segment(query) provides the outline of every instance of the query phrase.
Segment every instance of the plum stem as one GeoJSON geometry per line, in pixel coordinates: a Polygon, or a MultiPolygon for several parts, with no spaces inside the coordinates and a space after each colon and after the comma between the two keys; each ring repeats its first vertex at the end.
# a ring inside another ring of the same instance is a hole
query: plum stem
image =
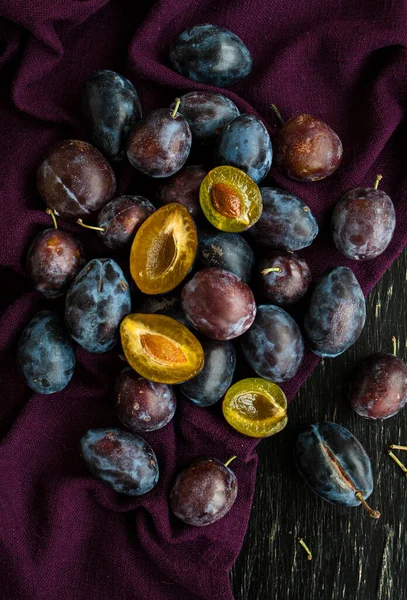
{"type": "Polygon", "coordinates": [[[56,218],[54,213],[52,209],[48,208],[47,207],[46,212],[45,210],[46,214],[50,215],[52,219],[53,223],[55,229],[58,229],[58,226],[56,218]]]}
{"type": "Polygon", "coordinates": [[[309,548],[304,541],[303,538],[299,537],[297,540],[300,545],[302,546],[307,554],[307,560],[312,560],[312,554],[309,548]]]}
{"type": "Polygon", "coordinates": [[[224,466],[228,467],[232,461],[236,459],[237,457],[238,456],[233,456],[227,460],[224,464],[224,466]]]}
{"type": "Polygon", "coordinates": [[[171,115],[171,116],[174,120],[176,116],[181,102],[180,98],[176,98],[175,101],[175,106],[173,111],[171,115]]]}
{"type": "Polygon", "coordinates": [[[272,267],[264,269],[261,272],[261,274],[266,275],[272,272],[276,272],[280,273],[282,271],[281,267],[272,267]]]}
{"type": "Polygon", "coordinates": [[[384,177],[380,174],[379,173],[376,177],[375,183],[374,185],[374,189],[378,189],[379,184],[380,180],[384,177]]]}
{"type": "Polygon", "coordinates": [[[407,446],[403,446],[394,444],[392,444],[388,447],[391,449],[402,450],[407,451],[407,446]]]}
{"type": "Polygon", "coordinates": [[[76,222],[76,223],[85,228],[97,231],[104,232],[106,231],[106,229],[102,227],[93,226],[83,223],[82,219],[78,218],[76,222]]]}
{"type": "Polygon", "coordinates": [[[367,512],[370,517],[375,519],[379,519],[381,515],[379,511],[373,509],[369,506],[364,498],[362,492],[358,490],[355,494],[356,498],[360,501],[364,508],[367,512]]]}
{"type": "Polygon", "coordinates": [[[393,350],[393,354],[396,355],[397,353],[397,340],[395,336],[392,336],[393,350]]]}
{"type": "Polygon", "coordinates": [[[389,455],[399,467],[402,470],[405,475],[406,478],[407,476],[407,469],[405,465],[398,459],[390,449],[388,449],[387,452],[389,455]]]}
{"type": "Polygon", "coordinates": [[[284,119],[282,117],[280,112],[276,106],[277,105],[271,104],[271,106],[270,108],[272,109],[281,125],[285,124],[284,123],[284,119]]]}

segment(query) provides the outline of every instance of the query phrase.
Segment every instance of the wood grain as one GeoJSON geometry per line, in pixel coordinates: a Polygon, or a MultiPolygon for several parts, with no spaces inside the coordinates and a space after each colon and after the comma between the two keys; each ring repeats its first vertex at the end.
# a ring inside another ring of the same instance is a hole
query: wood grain
{"type": "MultiPolygon", "coordinates": [[[[397,339],[398,356],[407,361],[407,255],[406,251],[386,273],[367,299],[368,315],[365,329],[355,346],[337,359],[323,360],[289,407],[289,424],[283,432],[261,443],[258,450],[259,464],[254,502],[249,526],[242,551],[231,573],[232,586],[236,600],[407,600],[407,541],[405,527],[407,520],[407,479],[383,449],[391,443],[407,445],[407,408],[398,415],[384,422],[373,422],[362,419],[351,411],[347,402],[347,386],[350,374],[362,359],[375,351],[392,352],[392,335],[397,339]],[[361,507],[349,508],[330,505],[311,492],[301,480],[294,465],[293,447],[296,436],[301,426],[323,420],[335,421],[350,429],[365,447],[372,461],[376,486],[369,500],[371,505],[381,511],[382,517],[377,521],[370,519],[361,507]],[[301,535],[313,552],[313,561],[308,561],[305,552],[296,540],[301,535]]],[[[407,452],[396,452],[400,459],[407,465],[407,452]]]]}

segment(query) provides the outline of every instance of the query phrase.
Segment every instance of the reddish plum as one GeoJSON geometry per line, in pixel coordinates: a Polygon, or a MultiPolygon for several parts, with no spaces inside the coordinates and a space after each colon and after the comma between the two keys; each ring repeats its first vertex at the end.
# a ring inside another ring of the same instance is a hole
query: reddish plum
{"type": "Polygon", "coordinates": [[[269,253],[266,257],[260,260],[255,272],[255,279],[257,284],[257,288],[261,296],[273,304],[284,306],[292,304],[296,302],[306,294],[312,278],[310,269],[306,261],[300,258],[292,252],[279,251],[277,250],[269,253]]]}
{"type": "Polygon", "coordinates": [[[207,173],[203,166],[199,165],[193,165],[184,168],[173,176],[170,180],[165,182],[158,188],[157,199],[162,205],[166,204],[175,203],[183,204],[188,210],[193,218],[196,220],[203,218],[203,213],[200,205],[199,192],[201,183],[207,173]]]}

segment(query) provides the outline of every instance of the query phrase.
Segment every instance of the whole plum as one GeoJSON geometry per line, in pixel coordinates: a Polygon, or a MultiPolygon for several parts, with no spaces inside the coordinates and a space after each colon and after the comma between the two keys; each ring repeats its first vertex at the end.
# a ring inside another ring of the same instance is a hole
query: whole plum
{"type": "Polygon", "coordinates": [[[154,110],[147,116],[137,122],[130,134],[128,141],[127,154],[129,161],[133,167],[145,174],[155,178],[160,178],[172,176],[182,168],[190,153],[192,138],[188,123],[178,112],[163,108],[154,110]]]}
{"type": "Polygon", "coordinates": [[[309,246],[318,234],[318,225],[310,209],[301,199],[290,193],[280,189],[268,187],[260,188],[263,204],[263,211],[257,223],[247,231],[249,239],[262,246],[273,249],[279,248],[291,251],[296,251],[309,246]]]}
{"type": "Polygon", "coordinates": [[[200,205],[199,196],[200,184],[208,172],[200,165],[192,165],[183,168],[166,182],[159,186],[157,193],[157,198],[161,205],[175,203],[183,204],[188,210],[192,217],[196,220],[202,219],[203,213],[200,205]]]}
{"type": "Polygon", "coordinates": [[[259,294],[264,298],[273,304],[285,306],[295,303],[305,295],[311,282],[312,277],[310,269],[305,260],[300,258],[292,252],[276,250],[268,253],[266,257],[262,258],[257,265],[254,276],[259,294]]]}
{"type": "Polygon", "coordinates": [[[115,428],[111,429],[91,429],[81,438],[81,452],[89,470],[93,476],[99,479],[119,493],[131,496],[140,496],[150,491],[158,483],[159,471],[156,455],[150,445],[139,435],[115,428]]]}
{"type": "Polygon", "coordinates": [[[194,276],[184,287],[182,291],[182,307],[187,318],[196,329],[210,338],[218,340],[230,340],[243,334],[253,323],[256,313],[256,304],[251,290],[239,277],[228,271],[216,268],[207,268],[197,272],[194,276]]]}
{"type": "Polygon", "coordinates": [[[131,129],[137,120],[141,118],[142,114],[139,98],[133,84],[123,76],[111,70],[100,70],[95,72],[86,80],[84,92],[82,98],[82,112],[93,142],[98,149],[110,160],[116,161],[125,159],[126,142],[131,129]]]}
{"type": "Polygon", "coordinates": [[[198,245],[197,258],[200,264],[204,267],[217,267],[231,272],[243,279],[246,284],[250,281],[255,259],[253,251],[247,242],[241,235],[233,233],[226,233],[213,230],[202,230],[198,232],[198,245]]]}
{"type": "Polygon", "coordinates": [[[72,281],[84,265],[85,261],[82,245],[76,237],[69,233],[62,230],[53,228],[42,231],[35,237],[28,251],[27,258],[27,272],[35,289],[40,292],[48,299],[58,298],[64,295],[72,281]]]}
{"type": "Polygon", "coordinates": [[[37,184],[38,190],[46,205],[53,210],[56,215],[68,220],[73,220],[94,213],[102,208],[114,195],[116,191],[116,180],[112,168],[100,152],[90,144],[77,140],[66,140],[56,144],[39,167],[37,173],[37,184]]]}
{"type": "Polygon", "coordinates": [[[118,417],[123,425],[135,432],[146,432],[160,429],[169,423],[175,414],[176,406],[176,397],[172,387],[165,384],[155,383],[138,375],[133,369],[127,367],[121,372],[116,381],[114,396],[115,396],[116,410],[118,417]]]}
{"type": "Polygon", "coordinates": [[[32,390],[41,394],[51,394],[62,390],[68,385],[74,373],[76,360],[73,346],[71,340],[64,330],[59,318],[53,313],[49,311],[41,311],[33,318],[23,331],[18,342],[17,353],[17,363],[27,383],[32,390]]]}
{"type": "Polygon", "coordinates": [[[174,514],[185,523],[196,526],[205,526],[213,523],[223,517],[232,507],[236,499],[238,486],[236,477],[232,470],[217,459],[200,459],[184,470],[179,474],[170,492],[170,505],[174,514]]]}
{"type": "Polygon", "coordinates": [[[221,132],[218,140],[215,159],[217,165],[230,165],[240,169],[246,173],[257,183],[261,181],[268,173],[271,167],[273,154],[271,140],[266,128],[262,122],[255,115],[246,114],[242,114],[229,123],[221,132]]]}
{"type": "Polygon", "coordinates": [[[68,330],[73,339],[89,352],[102,353],[112,349],[119,339],[119,327],[122,320],[131,310],[131,302],[129,286],[119,265],[112,259],[93,259],[82,269],[73,282],[67,294],[65,306],[65,322],[68,330]]]}
{"type": "Polygon", "coordinates": [[[200,24],[182,32],[171,47],[169,57],[171,65],[177,72],[194,81],[221,87],[227,86],[247,76],[252,68],[252,58],[249,51],[240,38],[225,28],[210,24],[200,24]]]}
{"type": "Polygon", "coordinates": [[[407,365],[399,358],[391,354],[377,353],[365,358],[350,384],[349,397],[352,408],[359,415],[367,419],[386,419],[395,415],[404,407],[407,401],[407,365]]]}
{"type": "Polygon", "coordinates": [[[257,310],[257,314],[253,324],[241,339],[241,349],[247,362],[259,376],[277,383],[285,381],[295,376],[302,362],[304,350],[304,345],[300,329],[292,317],[282,309],[273,305],[260,305],[257,310]]]}
{"type": "MultiPolygon", "coordinates": [[[[222,129],[236,117],[240,114],[239,110],[231,100],[223,95],[211,92],[195,91],[186,94],[180,97],[181,102],[179,110],[189,124],[193,137],[198,140],[207,140],[219,134],[222,129]]],[[[171,107],[173,109],[174,103],[171,107]]]]}

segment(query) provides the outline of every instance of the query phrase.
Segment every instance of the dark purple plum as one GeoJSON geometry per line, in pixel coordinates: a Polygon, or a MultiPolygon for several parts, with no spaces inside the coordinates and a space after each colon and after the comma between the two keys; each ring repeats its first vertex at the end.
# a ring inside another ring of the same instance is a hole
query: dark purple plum
{"type": "Polygon", "coordinates": [[[169,180],[159,186],[157,193],[157,198],[161,205],[173,203],[178,203],[184,205],[195,220],[200,220],[204,216],[200,205],[199,196],[200,184],[208,172],[200,165],[191,165],[183,168],[169,180]]]}
{"type": "Polygon", "coordinates": [[[236,352],[232,342],[225,342],[205,339],[200,341],[204,351],[204,368],[197,376],[178,386],[184,395],[198,405],[203,407],[213,405],[222,398],[230,386],[232,382],[236,364],[236,352]]]}
{"type": "Polygon", "coordinates": [[[306,114],[302,114],[291,118],[281,124],[273,139],[276,166],[291,178],[300,181],[318,181],[332,174],[340,165],[342,158],[343,150],[341,141],[336,133],[323,121],[313,116],[306,114]]]}
{"type": "Polygon", "coordinates": [[[109,201],[98,215],[97,226],[105,230],[99,234],[105,245],[111,249],[116,250],[130,247],[135,234],[141,225],[155,210],[154,205],[148,200],[141,196],[124,195],[109,201]]]}
{"type": "Polygon", "coordinates": [[[69,233],[62,230],[53,228],[42,231],[35,237],[28,251],[27,260],[27,272],[35,289],[40,292],[48,299],[54,299],[64,295],[75,277],[84,265],[85,261],[82,245],[76,237],[69,233]]]}
{"type": "Polygon", "coordinates": [[[91,429],[81,438],[81,452],[89,470],[93,476],[99,479],[119,493],[131,496],[139,496],[151,491],[158,482],[159,470],[156,456],[150,445],[139,435],[118,429],[113,427],[112,429],[91,429]]]}
{"type": "Polygon", "coordinates": [[[176,397],[172,387],[165,384],[155,383],[140,376],[132,369],[128,367],[121,372],[116,381],[114,396],[116,405],[116,411],[119,419],[124,426],[135,432],[146,432],[160,429],[167,425],[174,416],[176,408],[176,397]]]}
{"type": "Polygon", "coordinates": [[[229,165],[238,168],[246,173],[257,183],[261,181],[268,173],[271,167],[273,154],[271,141],[267,130],[263,123],[254,115],[246,114],[242,114],[229,123],[222,131],[218,139],[215,159],[216,165],[229,165]]]}
{"type": "Polygon", "coordinates": [[[41,311],[33,318],[23,331],[18,342],[17,353],[17,363],[29,387],[34,391],[41,394],[51,394],[62,390],[68,385],[74,373],[76,360],[73,345],[69,337],[63,328],[59,318],[53,313],[49,311],[41,311]]]}
{"type": "Polygon", "coordinates": [[[119,339],[119,326],[121,321],[131,310],[131,302],[129,286],[119,265],[112,259],[92,259],[76,277],[67,294],[65,306],[65,323],[72,338],[86,350],[90,352],[102,353],[112,349],[119,339]]]}
{"type": "Polygon", "coordinates": [[[304,345],[300,329],[292,317],[281,308],[273,305],[260,305],[257,309],[257,314],[253,324],[241,339],[241,348],[246,361],[259,376],[277,383],[286,381],[295,376],[302,362],[304,350],[304,345]]]}
{"type": "Polygon", "coordinates": [[[246,232],[250,240],[262,246],[273,249],[282,249],[296,251],[309,246],[318,234],[318,225],[309,207],[299,198],[281,189],[266,187],[260,189],[263,202],[263,211],[257,223],[246,232]]]}
{"type": "Polygon", "coordinates": [[[352,408],[359,415],[367,419],[386,419],[395,415],[404,407],[407,401],[407,365],[399,358],[391,354],[377,353],[366,358],[362,363],[351,382],[349,392],[349,397],[352,408]]]}
{"type": "Polygon", "coordinates": [[[226,233],[213,230],[202,230],[198,232],[198,242],[197,261],[204,267],[217,267],[231,272],[244,280],[246,284],[250,281],[255,260],[253,251],[248,243],[241,235],[233,233],[226,233]]]}
{"type": "Polygon", "coordinates": [[[325,500],[333,504],[342,504],[348,506],[358,506],[363,504],[371,517],[380,518],[380,513],[369,508],[365,501],[373,492],[373,479],[371,462],[364,448],[351,432],[340,425],[327,421],[311,425],[302,431],[298,436],[295,449],[295,456],[298,469],[302,476],[313,491],[325,500]]]}
{"type": "Polygon", "coordinates": [[[127,156],[132,166],[143,173],[155,178],[160,178],[172,176],[182,168],[190,153],[192,138],[188,123],[179,113],[175,113],[169,109],[164,108],[154,110],[141,120],[137,122],[130,134],[128,141],[127,156]]]}
{"type": "Polygon", "coordinates": [[[185,523],[195,526],[205,526],[213,523],[223,517],[232,507],[236,499],[238,488],[237,480],[234,472],[217,459],[199,459],[179,474],[170,492],[170,506],[174,514],[185,523]]]}
{"type": "Polygon", "coordinates": [[[77,140],[66,140],[56,144],[39,167],[37,173],[37,184],[38,190],[46,205],[53,210],[56,215],[68,220],[72,220],[92,214],[101,209],[116,193],[116,180],[112,168],[100,152],[90,144],[77,140]]]}
{"type": "Polygon", "coordinates": [[[293,304],[302,298],[308,290],[312,277],[310,269],[305,260],[300,258],[292,252],[277,250],[270,252],[263,258],[259,262],[255,269],[254,278],[257,289],[261,297],[273,304],[281,306],[285,306],[293,304]]]}
{"type": "Polygon", "coordinates": [[[225,87],[247,76],[252,68],[252,58],[249,51],[240,38],[225,28],[210,24],[201,24],[193,27],[181,33],[173,44],[170,50],[169,59],[172,66],[178,73],[194,81],[220,87],[225,87]]]}
{"type": "Polygon", "coordinates": [[[116,161],[125,159],[126,154],[126,145],[128,136],[136,121],[141,118],[142,112],[138,95],[132,83],[120,74],[110,70],[100,70],[95,72],[86,80],[82,100],[82,112],[93,142],[98,149],[110,160],[116,161]]]}
{"type": "Polygon", "coordinates": [[[364,327],[366,316],[366,308],[364,296],[356,277],[348,267],[336,267],[325,272],[316,285],[312,293],[308,309],[305,316],[304,325],[310,348],[316,355],[324,357],[335,357],[346,351],[359,337],[364,327]]]}
{"type": "MultiPolygon", "coordinates": [[[[192,91],[180,97],[181,102],[179,111],[187,121],[190,127],[193,137],[197,140],[207,140],[214,137],[219,134],[222,129],[240,114],[239,110],[231,100],[220,94],[211,92],[197,91],[192,91]]],[[[174,108],[175,103],[170,107],[174,108]]]]}
{"type": "Polygon", "coordinates": [[[184,287],[182,291],[182,307],[187,318],[194,328],[210,338],[218,340],[230,340],[243,334],[252,324],[256,314],[256,304],[251,290],[239,277],[228,271],[216,268],[207,268],[197,272],[194,276],[184,287]]]}
{"type": "Polygon", "coordinates": [[[332,218],[332,230],[333,240],[338,250],[347,257],[356,260],[365,260],[372,259],[383,253],[392,239],[396,223],[396,216],[394,206],[389,196],[381,190],[374,188],[356,188],[346,193],[339,201],[335,207],[332,218]]]}

